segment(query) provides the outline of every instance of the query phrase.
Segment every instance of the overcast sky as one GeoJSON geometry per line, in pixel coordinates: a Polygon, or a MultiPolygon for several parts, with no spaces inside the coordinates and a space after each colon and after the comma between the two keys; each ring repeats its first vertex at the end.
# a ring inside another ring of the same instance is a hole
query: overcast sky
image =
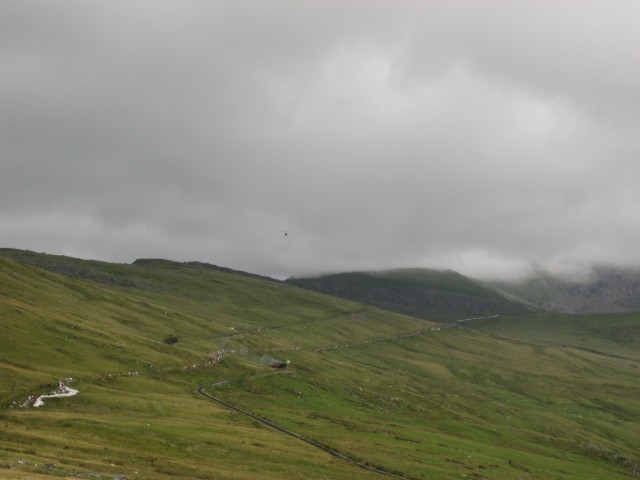
{"type": "Polygon", "coordinates": [[[198,260],[277,277],[325,272],[402,267],[443,267],[482,277],[520,272],[532,264],[558,269],[603,262],[640,266],[640,3],[633,1],[515,1],[147,0],[0,0],[0,246],[119,262],[158,257],[181,261],[198,260]]]}

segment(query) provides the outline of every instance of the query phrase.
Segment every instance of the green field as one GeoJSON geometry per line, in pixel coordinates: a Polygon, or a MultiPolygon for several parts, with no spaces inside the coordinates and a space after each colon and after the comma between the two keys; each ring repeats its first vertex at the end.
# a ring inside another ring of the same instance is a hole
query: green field
{"type": "Polygon", "coordinates": [[[194,391],[200,384],[230,380],[206,391],[252,413],[358,461],[405,479],[630,479],[640,474],[640,394],[637,344],[640,315],[592,316],[579,324],[571,317],[536,315],[505,317],[461,324],[465,328],[441,328],[438,324],[306,291],[284,284],[220,272],[209,268],[159,260],[120,265],[0,249],[0,478],[129,478],[275,479],[286,478],[331,479],[384,478],[383,474],[365,470],[201,396],[194,391]],[[18,408],[31,394],[47,393],[60,380],[71,377],[78,396],[49,400],[40,408],[18,408]],[[546,322],[561,329],[547,338],[534,325],[546,322]],[[285,370],[268,368],[272,358],[291,361],[285,370]]]}
{"type": "Polygon", "coordinates": [[[554,313],[536,314],[532,313],[525,315],[500,315],[499,317],[475,321],[467,326],[481,331],[506,337],[524,340],[531,343],[562,348],[571,348],[594,352],[601,355],[640,360],[640,313],[567,315],[554,313]]]}

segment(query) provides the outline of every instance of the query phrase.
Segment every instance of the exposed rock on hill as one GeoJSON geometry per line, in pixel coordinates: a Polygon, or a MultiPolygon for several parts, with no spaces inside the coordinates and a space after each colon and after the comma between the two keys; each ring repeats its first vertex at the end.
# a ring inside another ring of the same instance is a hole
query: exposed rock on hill
{"type": "Polygon", "coordinates": [[[518,298],[523,301],[549,311],[578,314],[585,313],[616,313],[636,311],[640,311],[640,269],[608,267],[601,266],[593,268],[592,274],[586,278],[578,279],[567,279],[541,272],[529,278],[516,282],[493,282],[493,285],[518,298]]]}

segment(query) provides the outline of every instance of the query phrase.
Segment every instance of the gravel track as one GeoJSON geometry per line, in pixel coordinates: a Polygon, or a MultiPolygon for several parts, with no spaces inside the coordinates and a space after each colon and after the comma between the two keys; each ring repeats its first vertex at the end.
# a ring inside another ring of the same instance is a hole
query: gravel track
{"type": "Polygon", "coordinates": [[[415,479],[372,466],[367,463],[361,462],[322,444],[285,428],[277,424],[256,415],[235,405],[228,402],[205,391],[206,388],[226,384],[230,381],[228,379],[204,384],[197,387],[195,391],[199,394],[228,408],[243,414],[267,426],[306,443],[335,457],[350,463],[359,467],[388,477],[406,480],[415,480],[415,479]]]}
{"type": "MultiPolygon", "coordinates": [[[[213,387],[229,383],[229,380],[222,380],[203,384],[196,388],[195,392],[208,399],[216,402],[230,409],[243,414],[267,426],[306,443],[335,457],[362,468],[388,477],[406,480],[416,480],[410,477],[388,471],[378,467],[374,467],[365,462],[361,462],[345,454],[341,453],[314,440],[310,439],[254,414],[205,391],[206,388],[213,387]]],[[[441,327],[431,327],[415,331],[390,337],[381,337],[353,343],[341,345],[335,345],[317,348],[308,350],[320,351],[351,347],[362,344],[379,342],[393,339],[404,338],[435,331],[439,331],[441,327]]],[[[453,323],[441,325],[442,328],[449,328],[456,327],[459,323],[488,318],[498,317],[499,315],[459,319],[453,323]]],[[[301,347],[286,349],[273,349],[272,351],[283,350],[299,350],[301,347]]],[[[253,332],[238,332],[228,336],[234,336],[243,333],[255,333],[253,332]]]]}

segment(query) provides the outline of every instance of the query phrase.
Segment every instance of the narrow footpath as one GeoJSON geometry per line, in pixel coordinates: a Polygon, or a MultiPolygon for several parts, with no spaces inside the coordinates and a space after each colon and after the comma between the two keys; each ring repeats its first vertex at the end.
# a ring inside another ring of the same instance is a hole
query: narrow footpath
{"type": "MultiPolygon", "coordinates": [[[[205,391],[206,388],[211,388],[229,383],[229,379],[203,384],[196,388],[195,392],[208,399],[247,416],[259,422],[264,425],[304,442],[335,457],[362,468],[388,477],[405,480],[416,480],[416,479],[386,470],[382,468],[369,465],[368,462],[362,462],[309,438],[303,436],[277,424],[256,415],[205,391]]],[[[499,315],[487,316],[461,319],[449,324],[445,324],[440,327],[431,327],[415,331],[388,337],[380,337],[357,342],[307,349],[313,351],[322,351],[353,347],[357,345],[410,337],[430,332],[438,331],[442,328],[456,328],[459,323],[483,319],[499,317],[499,315]]],[[[301,347],[270,349],[272,353],[290,350],[301,350],[301,347]]],[[[243,333],[251,332],[238,332],[229,336],[234,336],[243,333]]],[[[240,350],[233,353],[245,353],[240,350]]]]}
{"type": "Polygon", "coordinates": [[[405,480],[418,480],[416,479],[391,472],[378,467],[374,467],[364,462],[359,461],[320,443],[285,428],[266,419],[260,417],[252,413],[211,394],[205,391],[205,389],[229,383],[228,379],[204,384],[197,387],[195,391],[199,394],[228,408],[243,414],[267,426],[306,443],[335,457],[362,468],[388,477],[405,480]]]}

